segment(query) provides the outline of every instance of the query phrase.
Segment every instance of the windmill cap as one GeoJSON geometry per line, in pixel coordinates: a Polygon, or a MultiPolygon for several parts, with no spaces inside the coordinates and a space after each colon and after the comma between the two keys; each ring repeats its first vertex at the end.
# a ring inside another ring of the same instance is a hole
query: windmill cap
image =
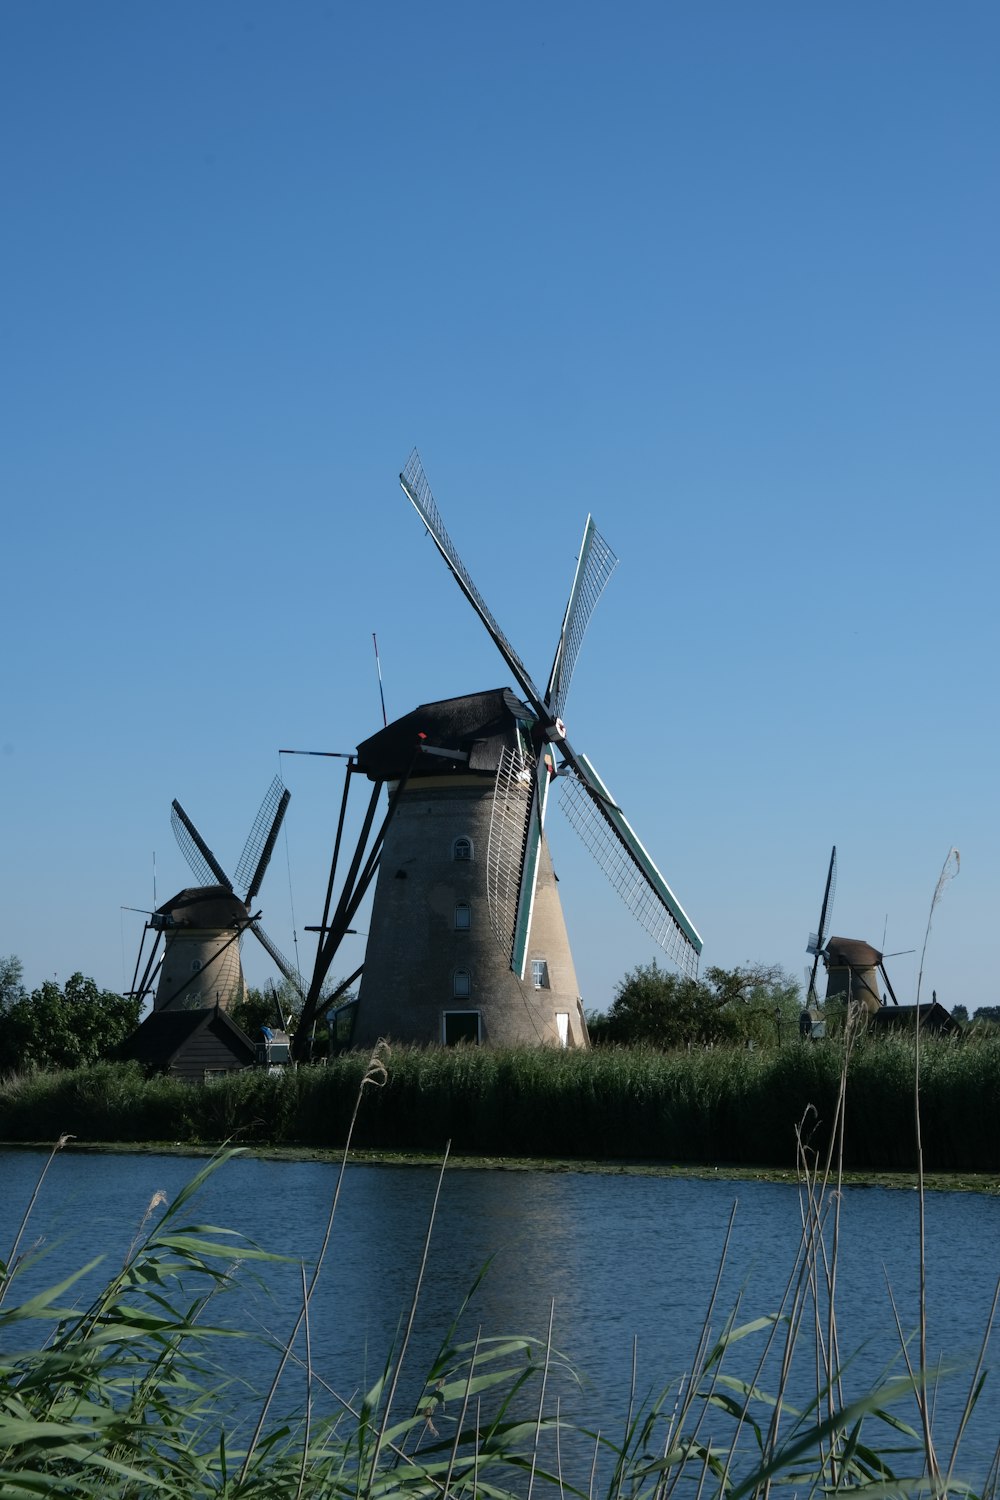
{"type": "Polygon", "coordinates": [[[831,937],[824,950],[828,966],[836,967],[869,968],[875,967],[882,962],[883,954],[863,940],[835,937],[831,937]]]}
{"type": "Polygon", "coordinates": [[[359,768],[372,780],[393,780],[411,770],[420,777],[450,775],[458,769],[495,774],[503,749],[513,743],[517,724],[531,725],[536,715],[507,687],[423,704],[357,746],[359,768]],[[419,740],[434,753],[413,755],[419,740]]]}
{"type": "Polygon", "coordinates": [[[153,915],[153,927],[181,927],[203,929],[217,929],[228,928],[247,921],[247,908],[236,894],[221,884],[183,889],[160,907],[153,915]]]}

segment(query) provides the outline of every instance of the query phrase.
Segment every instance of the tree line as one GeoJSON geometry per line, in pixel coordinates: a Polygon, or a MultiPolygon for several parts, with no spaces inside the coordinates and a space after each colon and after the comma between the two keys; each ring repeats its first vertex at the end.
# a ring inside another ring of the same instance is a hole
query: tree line
{"type": "MultiPolygon", "coordinates": [[[[663,1050],[712,1047],[770,1047],[798,1040],[802,1001],[799,985],[778,966],[749,963],[732,968],[710,967],[696,979],[671,974],[654,962],[631,969],[619,983],[607,1012],[589,1011],[586,1018],[594,1047],[643,1045],[663,1050]]],[[[28,992],[18,957],[0,958],[0,1073],[69,1069],[109,1059],[138,1026],[143,1000],[101,988],[78,971],[61,985],[53,979],[28,992]]],[[[262,1026],[294,1028],[300,1000],[293,988],[284,982],[261,989],[248,986],[242,1000],[229,1008],[229,1015],[251,1039],[259,1039],[262,1026]]],[[[340,1049],[348,1037],[327,1038],[325,1017],[316,1029],[314,1057],[340,1049]]],[[[1000,1026],[1000,1006],[982,1006],[971,1017],[978,1031],[1000,1026]]],[[[970,1019],[964,1006],[955,1006],[951,1013],[964,1024],[970,1019]]]]}

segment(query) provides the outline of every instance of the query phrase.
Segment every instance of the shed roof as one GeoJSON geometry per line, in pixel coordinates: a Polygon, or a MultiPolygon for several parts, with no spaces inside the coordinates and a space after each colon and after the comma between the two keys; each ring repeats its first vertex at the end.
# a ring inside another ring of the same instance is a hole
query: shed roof
{"type": "Polygon", "coordinates": [[[883,1005],[868,1017],[870,1024],[883,1030],[915,1029],[919,1015],[920,1030],[948,1034],[961,1032],[961,1026],[940,1002],[933,1001],[919,1005],[883,1005]]]}
{"type": "Polygon", "coordinates": [[[532,725],[536,715],[507,687],[423,704],[358,745],[358,765],[371,780],[392,780],[409,772],[422,776],[449,776],[458,771],[496,772],[502,749],[513,742],[516,724],[532,725]],[[432,753],[440,750],[456,752],[453,756],[432,753]],[[420,753],[421,745],[430,753],[420,753]]]}
{"type": "Polygon", "coordinates": [[[167,1010],[151,1012],[132,1035],[122,1045],[117,1055],[124,1060],[135,1060],[146,1066],[168,1067],[185,1046],[201,1031],[208,1028],[229,1047],[235,1057],[247,1065],[255,1059],[255,1046],[238,1025],[218,1005],[211,1008],[173,1011],[167,1010]]]}

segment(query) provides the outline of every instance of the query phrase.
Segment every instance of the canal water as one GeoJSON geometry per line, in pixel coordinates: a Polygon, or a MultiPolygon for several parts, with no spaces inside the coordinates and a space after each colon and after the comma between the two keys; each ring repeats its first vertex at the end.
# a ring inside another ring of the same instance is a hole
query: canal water
{"type": "MultiPolygon", "coordinates": [[[[412,1369],[424,1370],[486,1261],[490,1265],[462,1318],[463,1336],[527,1334],[544,1339],[552,1310],[554,1346],[571,1360],[583,1384],[558,1391],[566,1417],[615,1436],[625,1418],[634,1357],[639,1395],[659,1390],[690,1367],[733,1220],[713,1325],[718,1333],[728,1312],[739,1305],[739,1323],[778,1310],[797,1253],[802,1219],[798,1189],[789,1185],[631,1176],[448,1168],[444,1175],[414,1332],[412,1369]]],[[[437,1185],[437,1171],[420,1167],[350,1166],[346,1175],[328,1256],[310,1315],[313,1359],[327,1383],[343,1395],[373,1383],[409,1310],[437,1185]]],[[[237,1318],[283,1337],[291,1328],[301,1291],[300,1261],[312,1262],[321,1241],[338,1171],[333,1165],[239,1157],[212,1176],[183,1220],[232,1227],[262,1247],[293,1259],[264,1268],[262,1286],[249,1278],[237,1294],[237,1318]]],[[[849,1356],[848,1393],[856,1396],[900,1355],[889,1285],[906,1335],[917,1326],[918,1202],[914,1191],[847,1188],[843,1197],[836,1287],[841,1356],[849,1356]]],[[[105,1254],[105,1275],[121,1263],[154,1191],[172,1199],[201,1163],[168,1155],[103,1155],[70,1151],[56,1156],[36,1206],[26,1244],[41,1244],[47,1255],[31,1272],[30,1286],[52,1283],[96,1254],[105,1254]]],[[[955,1430],[1000,1274],[1000,1200],[985,1195],[930,1193],[925,1199],[930,1357],[958,1370],[941,1381],[934,1406],[941,1449],[955,1430]]],[[[974,1482],[986,1476],[1000,1433],[1000,1342],[963,1447],[960,1472],[974,1482]]],[[[0,1150],[0,1256],[5,1256],[45,1159],[44,1153],[0,1150]]],[[[751,1375],[761,1341],[746,1340],[733,1369],[751,1375]]],[[[917,1425],[912,1403],[894,1408],[896,1415],[917,1425]]]]}

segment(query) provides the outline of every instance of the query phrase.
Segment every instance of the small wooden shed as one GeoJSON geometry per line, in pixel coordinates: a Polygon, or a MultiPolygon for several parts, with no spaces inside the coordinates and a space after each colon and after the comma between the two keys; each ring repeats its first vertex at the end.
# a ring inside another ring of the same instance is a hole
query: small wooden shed
{"type": "Polygon", "coordinates": [[[135,1060],[152,1072],[163,1072],[188,1082],[203,1083],[228,1072],[248,1067],[255,1061],[256,1050],[252,1041],[218,1004],[210,1008],[151,1012],[119,1051],[122,1060],[135,1060]]]}

